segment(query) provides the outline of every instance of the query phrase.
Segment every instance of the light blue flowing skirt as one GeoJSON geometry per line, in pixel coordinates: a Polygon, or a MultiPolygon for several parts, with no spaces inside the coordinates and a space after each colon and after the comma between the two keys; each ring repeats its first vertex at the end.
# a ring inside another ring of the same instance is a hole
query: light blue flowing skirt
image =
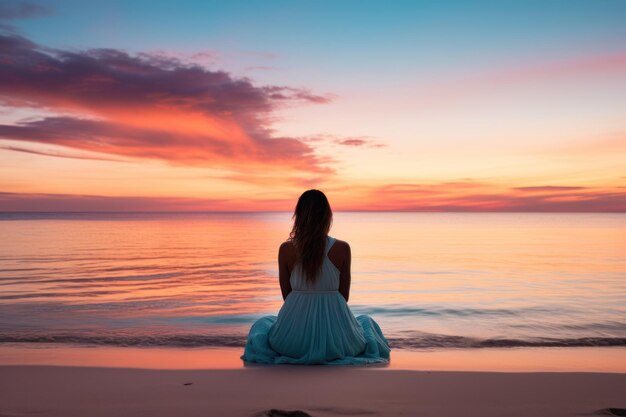
{"type": "Polygon", "coordinates": [[[354,365],[384,363],[389,362],[390,352],[389,345],[378,324],[368,315],[354,316],[342,295],[338,291],[318,292],[292,291],[287,297],[277,316],[265,316],[259,319],[251,326],[242,358],[244,361],[268,364],[309,364],[354,365]]]}

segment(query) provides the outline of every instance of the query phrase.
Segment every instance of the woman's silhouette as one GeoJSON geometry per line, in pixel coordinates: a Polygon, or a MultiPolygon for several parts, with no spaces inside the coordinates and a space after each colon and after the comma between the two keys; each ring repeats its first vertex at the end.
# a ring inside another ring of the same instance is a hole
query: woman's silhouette
{"type": "Polygon", "coordinates": [[[242,359],[249,362],[267,363],[316,364],[352,364],[385,363],[389,360],[390,348],[378,324],[368,315],[354,316],[348,306],[351,277],[351,253],[349,244],[328,235],[332,222],[332,212],[326,196],[320,190],[308,190],[301,195],[295,209],[293,227],[288,240],[280,246],[278,257],[280,285],[284,302],[277,316],[266,316],[259,319],[251,327],[242,359]]]}

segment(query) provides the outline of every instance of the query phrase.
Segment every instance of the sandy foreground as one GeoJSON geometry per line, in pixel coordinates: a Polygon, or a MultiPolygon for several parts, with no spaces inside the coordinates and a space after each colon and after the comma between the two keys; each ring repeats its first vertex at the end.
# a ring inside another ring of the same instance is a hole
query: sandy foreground
{"type": "Polygon", "coordinates": [[[299,367],[289,366],[204,370],[163,370],[93,367],[10,365],[0,367],[0,417],[37,416],[71,417],[76,416],[263,416],[273,409],[300,410],[312,416],[550,416],[610,415],[609,408],[626,408],[626,373],[573,373],[551,372],[520,373],[508,372],[462,372],[368,369],[345,367],[299,367]]]}

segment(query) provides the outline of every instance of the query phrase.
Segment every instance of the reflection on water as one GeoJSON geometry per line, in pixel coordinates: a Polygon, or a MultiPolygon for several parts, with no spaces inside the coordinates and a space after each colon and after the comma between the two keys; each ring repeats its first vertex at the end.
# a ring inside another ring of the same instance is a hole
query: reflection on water
{"type": "MultiPolygon", "coordinates": [[[[336,213],[331,235],[350,242],[353,255],[353,286],[349,303],[354,313],[373,315],[395,348],[432,349],[458,347],[529,346],[626,346],[626,214],[336,213]]],[[[276,314],[282,303],[278,285],[276,258],[279,246],[290,230],[290,213],[241,214],[173,213],[97,214],[0,214],[0,342],[42,342],[129,346],[242,346],[249,325],[261,315],[276,314]]]]}

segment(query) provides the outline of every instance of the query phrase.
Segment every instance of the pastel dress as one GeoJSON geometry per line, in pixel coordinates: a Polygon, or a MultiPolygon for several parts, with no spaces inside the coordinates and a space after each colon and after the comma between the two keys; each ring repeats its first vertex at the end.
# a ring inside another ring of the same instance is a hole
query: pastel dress
{"type": "Polygon", "coordinates": [[[290,277],[291,291],[286,298],[277,316],[265,316],[259,319],[251,326],[242,358],[244,361],[269,364],[311,364],[350,365],[388,363],[390,355],[390,347],[378,324],[368,315],[353,316],[344,297],[339,292],[340,270],[328,259],[328,252],[337,239],[328,236],[326,244],[324,257],[320,272],[313,284],[305,280],[300,264],[295,265],[290,277]]]}

